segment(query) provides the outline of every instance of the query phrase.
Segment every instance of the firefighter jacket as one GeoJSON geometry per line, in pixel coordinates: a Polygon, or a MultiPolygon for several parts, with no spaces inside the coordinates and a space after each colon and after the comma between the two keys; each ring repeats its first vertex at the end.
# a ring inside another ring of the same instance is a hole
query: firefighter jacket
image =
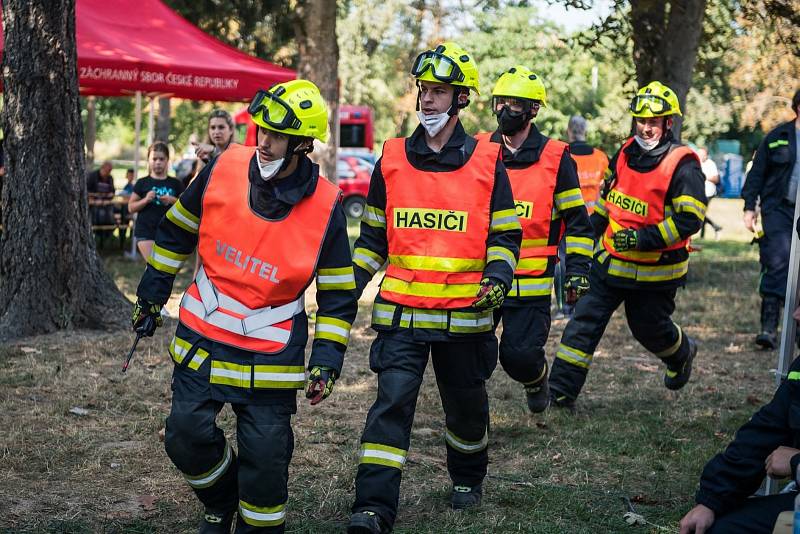
{"type": "Polygon", "coordinates": [[[598,242],[595,251],[593,267],[612,286],[627,288],[644,287],[650,289],[672,288],[684,285],[689,263],[688,238],[699,230],[704,219],[707,201],[704,191],[704,178],[699,161],[694,153],[684,146],[674,142],[670,132],[654,150],[645,152],[630,138],[611,161],[612,172],[605,184],[591,219],[598,242]],[[637,229],[638,250],[621,252],[613,249],[613,233],[624,228],[637,229]]]}
{"type": "Polygon", "coordinates": [[[373,309],[372,326],[377,331],[404,328],[414,329],[415,338],[424,341],[446,341],[454,336],[493,335],[492,311],[480,311],[470,307],[483,277],[493,277],[510,288],[519,254],[521,230],[515,211],[510,184],[496,145],[479,142],[467,135],[459,122],[450,138],[440,152],[434,152],[426,145],[423,128],[418,127],[408,139],[388,140],[373,172],[360,234],[353,252],[356,292],[359,296],[370,279],[388,261],[389,265],[373,309]]]}
{"type": "Polygon", "coordinates": [[[481,134],[493,142],[501,145],[503,161],[510,178],[516,210],[523,230],[520,258],[515,275],[514,283],[504,305],[512,306],[536,299],[550,299],[555,266],[558,260],[558,245],[564,236],[566,247],[566,272],[570,275],[588,275],[594,242],[592,230],[580,190],[575,164],[567,150],[567,144],[549,138],[540,133],[535,125],[531,123],[531,132],[517,151],[511,152],[502,141],[502,135],[497,131],[491,134],[481,134]]]}
{"type": "Polygon", "coordinates": [[[255,358],[252,377],[242,387],[289,389],[303,388],[304,350],[307,339],[307,317],[301,300],[305,288],[316,278],[318,311],[309,366],[326,366],[340,372],[352,322],[357,311],[346,221],[335,187],[320,179],[317,166],[304,156],[300,158],[296,171],[285,178],[262,181],[252,148],[233,146],[205,167],[160,222],[153,250],[136,294],[149,302],[164,304],[170,295],[176,274],[196,247],[204,263],[182,301],[179,332],[190,332],[189,340],[176,336],[169,349],[176,363],[201,352],[196,346],[198,339],[213,342],[218,354],[212,354],[211,380],[214,385],[214,371],[237,382],[239,375],[244,373],[242,361],[255,358]],[[258,384],[259,362],[274,372],[266,373],[262,384],[258,384]],[[308,245],[298,245],[299,238],[311,240],[308,245]],[[290,283],[278,290],[286,279],[290,283]]]}
{"type": "Polygon", "coordinates": [[[574,142],[569,145],[570,154],[577,166],[577,171],[581,190],[589,215],[593,213],[596,202],[600,194],[600,190],[605,178],[610,174],[608,156],[602,151],[589,145],[584,142],[574,142]]]}
{"type": "MultiPolygon", "coordinates": [[[[757,491],[766,475],[765,462],[768,456],[780,446],[800,448],[800,359],[795,359],[786,378],[776,391],[772,400],[757,411],[737,432],[733,440],[722,453],[718,454],[709,461],[703,470],[695,499],[697,504],[705,505],[719,515],[734,509],[757,491]]],[[[797,481],[797,466],[800,461],[800,454],[791,459],[792,479],[797,481]]]]}
{"type": "MultiPolygon", "coordinates": [[[[782,204],[787,194],[788,187],[794,165],[797,158],[796,121],[790,121],[775,128],[768,133],[759,145],[754,157],[752,166],[748,174],[740,195],[745,201],[744,210],[755,210],[757,202],[760,199],[762,211],[768,211],[782,204]]],[[[794,198],[789,202],[794,204],[794,198]]]]}

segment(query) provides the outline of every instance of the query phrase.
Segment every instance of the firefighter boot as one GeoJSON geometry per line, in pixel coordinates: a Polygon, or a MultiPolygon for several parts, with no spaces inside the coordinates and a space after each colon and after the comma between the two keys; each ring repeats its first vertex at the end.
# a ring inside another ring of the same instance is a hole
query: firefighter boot
{"type": "Polygon", "coordinates": [[[774,350],[777,346],[777,327],[780,315],[780,303],[778,299],[774,297],[766,296],[762,298],[761,309],[761,332],[756,336],[755,343],[765,350],[774,350]]]}
{"type": "Polygon", "coordinates": [[[574,414],[576,410],[576,400],[564,394],[549,388],[549,406],[567,410],[570,414],[574,414]]]}
{"type": "Polygon", "coordinates": [[[451,494],[451,507],[455,510],[461,510],[473,507],[479,506],[482,498],[482,486],[479,485],[471,487],[467,486],[454,485],[451,494]]]}
{"type": "Polygon", "coordinates": [[[388,529],[384,528],[382,520],[375,512],[369,511],[360,511],[352,514],[347,529],[347,534],[381,534],[389,531],[388,529]]]}
{"type": "Polygon", "coordinates": [[[525,388],[527,403],[529,410],[533,413],[541,413],[547,408],[550,402],[550,394],[549,385],[546,374],[538,383],[526,385],[525,388]]]}
{"type": "Polygon", "coordinates": [[[691,338],[686,336],[688,344],[688,354],[681,364],[674,366],[668,364],[664,377],[664,383],[666,388],[672,390],[678,390],[685,386],[688,382],[691,374],[693,360],[697,353],[698,348],[696,342],[691,338]]]}
{"type": "Polygon", "coordinates": [[[230,534],[232,523],[235,511],[225,512],[213,512],[206,509],[198,531],[201,534],[230,534]]]}

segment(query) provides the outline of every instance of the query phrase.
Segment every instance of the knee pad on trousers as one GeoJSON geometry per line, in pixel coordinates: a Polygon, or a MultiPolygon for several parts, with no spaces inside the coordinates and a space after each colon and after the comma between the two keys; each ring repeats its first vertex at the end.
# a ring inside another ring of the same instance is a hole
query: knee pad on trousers
{"type": "MultiPolygon", "coordinates": [[[[202,466],[198,470],[198,458],[197,453],[198,449],[206,451],[205,457],[211,452],[213,456],[222,456],[225,444],[224,434],[213,424],[198,424],[197,418],[191,413],[177,413],[173,412],[166,420],[164,445],[168,456],[180,471],[192,474],[205,471],[202,466]]],[[[209,467],[220,459],[209,458],[203,463],[210,463],[209,467]]]]}
{"type": "Polygon", "coordinates": [[[512,379],[523,384],[529,384],[536,381],[542,376],[542,372],[546,366],[545,355],[544,349],[540,346],[534,347],[501,342],[500,346],[499,355],[500,362],[503,368],[512,379]]]}
{"type": "Polygon", "coordinates": [[[656,324],[641,322],[634,319],[629,319],[629,326],[635,339],[647,350],[660,358],[670,357],[676,355],[681,348],[683,336],[680,328],[670,320],[656,324]]]}
{"type": "Polygon", "coordinates": [[[446,418],[446,429],[459,438],[468,442],[477,442],[483,440],[488,431],[489,415],[488,397],[484,387],[474,388],[457,388],[445,386],[439,383],[439,389],[446,418]]]}

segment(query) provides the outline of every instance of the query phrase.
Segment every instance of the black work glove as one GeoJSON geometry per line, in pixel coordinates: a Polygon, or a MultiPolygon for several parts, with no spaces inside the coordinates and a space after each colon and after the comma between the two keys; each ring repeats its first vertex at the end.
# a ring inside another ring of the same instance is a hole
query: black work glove
{"type": "Polygon", "coordinates": [[[162,306],[159,304],[153,304],[143,299],[139,298],[134,307],[132,315],[132,324],[134,331],[146,337],[152,337],[157,327],[163,326],[163,319],[161,315],[162,306]]]}
{"type": "Polygon", "coordinates": [[[328,397],[332,393],[336,377],[335,370],[331,368],[322,366],[313,366],[310,371],[307,380],[305,394],[306,398],[311,399],[310,403],[312,406],[317,404],[328,397]]]}
{"type": "Polygon", "coordinates": [[[573,305],[584,295],[589,291],[590,286],[589,281],[587,276],[579,275],[572,275],[568,274],[564,284],[565,294],[566,292],[565,299],[567,304],[573,305]]]}
{"type": "Polygon", "coordinates": [[[497,308],[501,306],[504,300],[507,289],[504,283],[492,277],[486,277],[481,280],[479,289],[476,295],[477,299],[473,301],[472,306],[480,310],[489,310],[497,308]]]}
{"type": "Polygon", "coordinates": [[[638,246],[638,235],[636,229],[628,228],[619,231],[613,234],[613,238],[614,248],[618,251],[636,250],[638,246]]]}

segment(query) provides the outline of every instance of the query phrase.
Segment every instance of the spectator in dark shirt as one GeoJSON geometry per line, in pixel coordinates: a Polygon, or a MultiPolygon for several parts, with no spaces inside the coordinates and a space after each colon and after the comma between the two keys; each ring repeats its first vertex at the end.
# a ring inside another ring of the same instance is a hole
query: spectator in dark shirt
{"type": "Polygon", "coordinates": [[[182,183],[175,178],[167,175],[169,156],[169,148],[165,143],[157,141],[148,148],[148,154],[149,176],[138,179],[135,183],[133,192],[128,203],[129,213],[138,213],[133,235],[137,240],[137,246],[140,253],[145,260],[150,256],[154,242],[157,226],[166,212],[177,200],[184,188],[182,183]]]}
{"type": "Polygon", "coordinates": [[[113,168],[112,162],[107,160],[101,163],[101,167],[87,174],[87,190],[90,194],[91,199],[93,196],[106,198],[110,196],[113,197],[114,190],[113,179],[111,172],[113,168]]]}

